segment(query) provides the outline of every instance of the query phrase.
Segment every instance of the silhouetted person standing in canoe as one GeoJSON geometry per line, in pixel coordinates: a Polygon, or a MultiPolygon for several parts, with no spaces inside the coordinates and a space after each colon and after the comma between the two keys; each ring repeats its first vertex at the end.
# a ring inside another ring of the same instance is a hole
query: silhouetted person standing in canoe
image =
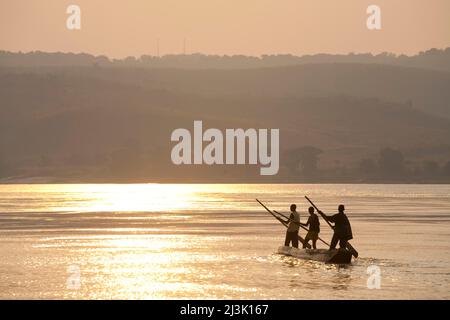
{"type": "Polygon", "coordinates": [[[286,234],[285,242],[285,246],[289,246],[292,241],[292,247],[298,248],[298,241],[299,243],[298,234],[300,223],[300,216],[298,212],[296,210],[296,206],[297,205],[293,204],[289,207],[291,212],[289,219],[289,223],[286,234]]]}
{"type": "Polygon", "coordinates": [[[339,241],[340,248],[346,248],[347,242],[353,238],[351,227],[350,223],[345,213],[344,214],[345,208],[342,204],[338,206],[338,213],[332,216],[328,216],[324,215],[329,222],[334,222],[334,233],[331,242],[330,246],[330,250],[335,249],[338,242],[339,241]]]}
{"type": "Polygon", "coordinates": [[[312,240],[312,245],[313,249],[317,249],[316,244],[317,241],[319,237],[320,229],[320,224],[318,216],[314,213],[314,209],[313,207],[309,207],[308,211],[309,211],[310,216],[305,224],[302,223],[303,226],[308,227],[309,225],[309,229],[304,241],[303,246],[303,248],[306,248],[309,241],[310,240],[312,240]]]}

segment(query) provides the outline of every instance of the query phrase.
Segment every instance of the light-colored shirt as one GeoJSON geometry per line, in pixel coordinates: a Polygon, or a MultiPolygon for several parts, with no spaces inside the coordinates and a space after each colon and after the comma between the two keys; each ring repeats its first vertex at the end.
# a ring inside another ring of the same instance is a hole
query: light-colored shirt
{"type": "Polygon", "coordinates": [[[299,229],[300,216],[298,212],[295,211],[291,213],[290,217],[291,221],[289,223],[287,232],[297,232],[299,229]]]}

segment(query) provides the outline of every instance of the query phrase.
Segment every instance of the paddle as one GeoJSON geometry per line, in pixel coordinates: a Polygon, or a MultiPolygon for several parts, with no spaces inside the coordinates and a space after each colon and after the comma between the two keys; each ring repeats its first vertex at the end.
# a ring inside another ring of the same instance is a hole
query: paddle
{"type": "MultiPolygon", "coordinates": [[[[272,211],[282,216],[290,221],[291,221],[297,224],[302,228],[307,231],[309,231],[309,229],[305,227],[301,224],[295,221],[294,221],[285,215],[275,210],[272,211]]],[[[319,237],[317,238],[321,241],[326,245],[329,246],[331,245],[329,244],[319,237]]]]}
{"type": "MultiPolygon", "coordinates": [[[[257,199],[255,200],[262,206],[274,217],[279,221],[287,228],[288,228],[288,224],[285,221],[278,217],[267,207],[260,201],[257,199]]],[[[304,240],[299,234],[298,237],[299,240],[302,244],[303,245],[305,241],[304,240]]],[[[311,249],[311,245],[308,243],[307,242],[306,247],[309,249],[311,249]]]]}
{"type": "Polygon", "coordinates": [[[257,199],[255,200],[262,206],[275,218],[279,221],[286,227],[288,227],[287,223],[284,220],[277,216],[261,202],[257,199]]]}
{"type": "MultiPolygon", "coordinates": [[[[334,228],[328,220],[324,213],[318,209],[316,205],[306,196],[305,197],[316,210],[333,230],[334,230],[334,228]]],[[[350,251],[355,258],[357,258],[359,254],[358,253],[354,247],[348,242],[347,243],[346,248],[350,251]]]]}

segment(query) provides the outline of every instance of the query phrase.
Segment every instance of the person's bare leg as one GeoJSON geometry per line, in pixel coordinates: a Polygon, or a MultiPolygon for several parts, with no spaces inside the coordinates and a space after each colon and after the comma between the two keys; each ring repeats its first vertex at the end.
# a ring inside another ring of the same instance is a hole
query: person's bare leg
{"type": "Polygon", "coordinates": [[[335,249],[337,244],[339,240],[339,239],[336,234],[333,234],[333,235],[330,246],[329,250],[333,250],[335,249]]]}
{"type": "Polygon", "coordinates": [[[290,239],[289,234],[290,233],[286,232],[285,242],[285,246],[289,246],[290,243],[290,239]]]}
{"type": "Polygon", "coordinates": [[[308,236],[308,234],[307,234],[304,240],[303,247],[303,249],[306,249],[307,248],[307,244],[309,243],[310,238],[308,236]]]}

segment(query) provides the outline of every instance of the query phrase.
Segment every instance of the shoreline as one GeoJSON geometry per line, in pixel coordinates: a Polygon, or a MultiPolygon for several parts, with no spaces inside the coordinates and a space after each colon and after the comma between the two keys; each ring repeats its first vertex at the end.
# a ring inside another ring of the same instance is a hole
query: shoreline
{"type": "Polygon", "coordinates": [[[284,181],[270,181],[266,180],[262,181],[249,180],[251,181],[227,180],[218,180],[214,181],[206,180],[196,180],[188,179],[184,180],[164,179],[80,179],[68,179],[53,177],[22,177],[14,178],[0,178],[0,185],[27,184],[105,184],[256,184],[304,184],[309,185],[320,184],[341,185],[339,184],[362,185],[442,185],[446,185],[450,184],[450,180],[446,181],[436,180],[425,181],[397,180],[379,180],[373,181],[337,180],[330,180],[284,181]]]}

